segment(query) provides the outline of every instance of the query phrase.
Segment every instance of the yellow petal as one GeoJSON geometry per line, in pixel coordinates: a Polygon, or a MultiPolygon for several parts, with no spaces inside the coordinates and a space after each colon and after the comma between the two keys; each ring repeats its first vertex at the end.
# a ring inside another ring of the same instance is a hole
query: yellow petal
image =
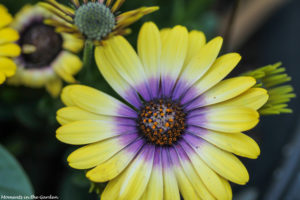
{"type": "Polygon", "coordinates": [[[247,90],[251,87],[256,83],[255,79],[251,77],[234,77],[236,78],[232,78],[222,81],[212,88],[210,90],[206,91],[201,100],[203,102],[198,106],[200,107],[218,103],[221,102],[231,99],[239,95],[247,90]]]}
{"type": "Polygon", "coordinates": [[[0,30],[0,45],[5,43],[17,41],[19,39],[19,35],[18,32],[11,28],[5,28],[0,30]]]}
{"type": "Polygon", "coordinates": [[[56,59],[52,65],[53,68],[56,73],[63,79],[67,82],[71,83],[75,83],[76,81],[74,77],[72,76],[78,73],[82,67],[83,64],[82,63],[78,56],[76,56],[76,55],[66,51],[64,51],[60,53],[60,54],[56,59]]]}
{"type": "Polygon", "coordinates": [[[168,33],[168,37],[166,39],[162,39],[162,45],[161,66],[161,73],[163,77],[171,77],[175,80],[176,80],[183,66],[184,61],[186,57],[188,44],[188,32],[186,28],[182,26],[176,26],[168,33]]]}
{"type": "Polygon", "coordinates": [[[217,59],[212,66],[207,72],[195,85],[198,90],[198,94],[200,95],[201,94],[219,82],[230,72],[231,72],[238,63],[240,61],[241,57],[239,54],[235,53],[230,53],[222,56],[217,59]]]}
{"type": "Polygon", "coordinates": [[[182,168],[175,166],[174,167],[174,173],[175,173],[178,184],[179,190],[182,196],[185,200],[195,200],[200,199],[196,193],[192,185],[187,178],[182,169],[182,168]]]}
{"type": "Polygon", "coordinates": [[[96,182],[105,182],[110,180],[118,176],[130,163],[134,157],[138,152],[143,144],[143,140],[140,140],[136,142],[125,148],[112,157],[108,160],[95,167],[95,168],[89,171],[86,175],[91,181],[96,182]]]}
{"type": "Polygon", "coordinates": [[[260,148],[254,140],[248,136],[244,134],[240,133],[231,134],[213,131],[208,130],[204,130],[206,131],[202,135],[200,130],[199,133],[194,132],[202,138],[211,143],[224,150],[235,154],[241,156],[250,158],[255,159],[259,156],[260,152],[260,148]]]}
{"type": "Polygon", "coordinates": [[[10,59],[4,57],[0,57],[0,72],[4,75],[8,77],[10,77],[14,75],[16,71],[16,67],[17,68],[15,63],[10,59]]]}
{"type": "Polygon", "coordinates": [[[149,180],[152,169],[152,166],[154,154],[154,148],[150,148],[150,152],[144,147],[143,151],[137,156],[121,175],[110,181],[101,195],[101,199],[106,200],[122,199],[124,200],[128,199],[137,200],[141,197],[146,187],[149,180]],[[150,162],[148,162],[146,158],[148,158],[150,162]]]}
{"type": "Polygon", "coordinates": [[[51,96],[55,98],[58,97],[59,93],[60,94],[63,84],[61,80],[62,79],[57,78],[57,79],[52,80],[46,83],[46,87],[47,91],[51,94],[51,96]]]}
{"type": "Polygon", "coordinates": [[[109,120],[102,120],[104,121],[96,120],[92,120],[78,121],[66,124],[57,129],[56,134],[57,139],[65,143],[79,145],[91,143],[107,139],[121,134],[122,132],[116,128],[116,123],[115,125],[112,119],[109,120]]]}
{"type": "Polygon", "coordinates": [[[86,120],[101,120],[103,121],[111,119],[111,117],[102,115],[95,114],[79,108],[74,106],[70,106],[72,107],[65,107],[57,111],[57,119],[60,124],[63,125],[73,122],[77,121],[86,120]]]}
{"type": "MultiPolygon", "coordinates": [[[[182,167],[181,168],[185,173],[189,181],[192,185],[198,196],[202,198],[200,199],[205,199],[207,200],[214,199],[214,193],[210,193],[208,189],[204,183],[204,181],[212,181],[210,180],[202,179],[203,175],[199,176],[199,174],[197,174],[195,170],[202,170],[200,169],[194,168],[192,164],[189,159],[186,159],[187,157],[186,153],[179,146],[176,147],[178,154],[179,159],[182,167]]],[[[213,186],[215,187],[219,186],[217,185],[213,186]]],[[[172,157],[174,157],[173,154],[172,157]]]]}
{"type": "Polygon", "coordinates": [[[141,199],[146,200],[154,200],[152,199],[159,200],[163,200],[163,194],[164,192],[162,168],[161,152],[159,148],[157,148],[155,154],[154,163],[150,179],[147,187],[141,199]]]}
{"type": "Polygon", "coordinates": [[[135,200],[133,199],[138,199],[141,197],[145,190],[151,175],[154,155],[154,147],[152,146],[144,146],[142,151],[136,157],[124,172],[121,176],[124,176],[123,182],[119,192],[119,199],[130,199],[135,200]]]}
{"type": "Polygon", "coordinates": [[[87,145],[76,150],[69,155],[67,160],[68,160],[70,166],[77,169],[88,169],[96,166],[104,162],[110,158],[122,149],[134,139],[122,143],[120,140],[125,139],[120,136],[119,137],[115,137],[110,139],[87,145]]]}
{"type": "Polygon", "coordinates": [[[185,67],[190,61],[191,59],[192,58],[198,54],[199,54],[201,48],[205,45],[206,41],[206,37],[205,37],[204,33],[199,31],[194,30],[189,33],[188,44],[188,48],[186,58],[184,64],[185,67]]]}
{"type": "Polygon", "coordinates": [[[170,28],[165,28],[160,30],[160,35],[161,41],[162,43],[166,41],[165,40],[169,37],[168,36],[172,29],[170,28]]]}
{"type": "Polygon", "coordinates": [[[0,28],[4,27],[11,23],[13,19],[11,15],[8,12],[6,8],[2,5],[0,5],[0,28]]]}
{"type": "Polygon", "coordinates": [[[6,44],[0,45],[0,56],[12,57],[16,57],[20,55],[21,51],[20,47],[16,44],[13,44],[10,43],[6,44]]]}
{"type": "Polygon", "coordinates": [[[180,200],[180,197],[178,185],[174,171],[170,158],[167,151],[169,150],[165,149],[162,152],[162,162],[163,172],[164,196],[164,200],[180,200]]]}
{"type": "Polygon", "coordinates": [[[106,41],[104,45],[103,46],[106,57],[110,62],[115,69],[131,86],[135,86],[140,84],[146,80],[144,71],[140,60],[135,51],[132,47],[127,40],[120,36],[116,36],[106,41]]]}
{"type": "Polygon", "coordinates": [[[232,190],[230,185],[228,181],[221,177],[219,178],[222,180],[223,184],[226,189],[227,193],[227,200],[232,200],[232,190]]]}
{"type": "Polygon", "coordinates": [[[259,116],[258,112],[252,109],[245,107],[235,107],[221,107],[213,108],[215,107],[207,108],[202,111],[194,111],[193,114],[195,116],[188,120],[188,123],[201,127],[222,132],[231,133],[239,132],[248,130],[256,126],[259,120],[259,116]],[[200,115],[203,114],[203,116],[200,115]]]}
{"type": "Polygon", "coordinates": [[[61,36],[62,34],[63,40],[63,48],[72,52],[77,53],[82,50],[84,44],[83,40],[78,38],[71,34],[62,33],[61,36]]]}
{"type": "Polygon", "coordinates": [[[224,102],[220,103],[214,106],[222,107],[225,106],[242,106],[250,108],[257,110],[263,106],[267,101],[269,96],[267,93],[267,90],[266,90],[262,88],[252,88],[250,89],[238,96],[234,98],[224,102]]]}
{"type": "Polygon", "coordinates": [[[75,106],[76,104],[72,101],[70,92],[71,92],[73,87],[71,86],[67,86],[63,88],[61,95],[61,99],[64,104],[68,106],[75,106]]]}
{"type": "Polygon", "coordinates": [[[176,176],[176,178],[180,192],[184,199],[192,200],[201,199],[213,199],[211,195],[206,197],[207,196],[203,195],[202,191],[205,190],[205,187],[200,179],[197,175],[192,168],[188,168],[191,167],[189,162],[189,166],[183,165],[182,158],[181,159],[179,154],[178,156],[174,149],[170,149],[170,159],[171,157],[173,166],[173,170],[176,176]],[[200,182],[202,185],[201,189],[195,185],[199,185],[200,182]],[[191,173],[189,173],[189,170],[193,170],[191,178],[191,173]],[[196,182],[197,183],[193,182],[197,178],[196,182]],[[188,167],[187,168],[187,169],[184,168],[188,167]]]}
{"type": "Polygon", "coordinates": [[[75,104],[76,105],[82,109],[96,114],[112,116],[125,116],[118,113],[119,109],[119,108],[123,107],[128,108],[128,107],[116,99],[100,91],[90,87],[81,85],[73,85],[65,87],[63,92],[62,97],[69,105],[75,104]]]}
{"type": "Polygon", "coordinates": [[[6,79],[5,75],[3,74],[5,73],[0,72],[0,84],[2,84],[6,79]]]}
{"type": "Polygon", "coordinates": [[[222,45],[223,39],[220,37],[216,37],[201,48],[200,49],[194,57],[191,57],[186,66],[180,78],[187,82],[191,85],[193,84],[201,78],[209,69],[215,61],[218,55],[222,45]]]}
{"type": "Polygon", "coordinates": [[[237,158],[232,154],[222,150],[213,145],[212,145],[204,140],[196,138],[196,136],[192,136],[187,139],[190,144],[192,144],[193,148],[198,154],[206,163],[206,164],[221,176],[235,183],[243,185],[247,183],[249,180],[249,175],[245,167],[238,158],[237,158]]]}
{"type": "Polygon", "coordinates": [[[95,50],[95,57],[98,68],[101,73],[105,79],[115,91],[119,94],[126,100],[133,105],[136,105],[138,101],[138,97],[137,94],[132,93],[131,94],[129,90],[134,91],[127,81],[125,80],[113,66],[107,58],[104,52],[105,52],[104,48],[102,46],[98,46],[95,50]]]}
{"type": "MultiPolygon", "coordinates": [[[[189,173],[191,173],[191,178],[199,176],[206,187],[210,193],[218,199],[220,199],[224,198],[227,194],[226,188],[224,186],[220,177],[209,167],[206,164],[197,154],[185,141],[181,142],[181,145],[187,153],[187,154],[194,169],[197,174],[198,175],[193,175],[192,168],[189,166],[190,168],[189,173]]],[[[183,164],[187,162],[182,160],[183,165],[185,170],[186,165],[190,165],[189,163],[185,164],[183,164]]],[[[180,149],[179,151],[180,153],[184,150],[180,149]]],[[[200,183],[194,183],[195,186],[200,183]]],[[[201,188],[201,185],[197,186],[201,188]]],[[[203,192],[201,193],[203,197],[203,192]]],[[[200,191],[202,190],[197,189],[200,191]]]]}
{"type": "Polygon", "coordinates": [[[161,52],[161,45],[160,34],[158,29],[156,25],[152,22],[148,22],[143,25],[140,31],[138,39],[138,54],[142,62],[147,76],[150,77],[159,77],[159,71],[161,52]]]}

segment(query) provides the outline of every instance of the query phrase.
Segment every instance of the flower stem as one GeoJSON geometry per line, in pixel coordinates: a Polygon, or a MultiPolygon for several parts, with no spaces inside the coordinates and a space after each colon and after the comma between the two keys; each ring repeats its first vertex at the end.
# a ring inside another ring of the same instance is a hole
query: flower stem
{"type": "Polygon", "coordinates": [[[83,54],[83,78],[85,82],[89,82],[92,78],[91,65],[93,57],[93,50],[94,46],[93,41],[89,40],[86,40],[83,54]]]}
{"type": "Polygon", "coordinates": [[[84,67],[89,67],[91,65],[91,61],[93,52],[94,44],[93,46],[93,41],[89,40],[86,40],[84,49],[83,60],[84,67]]]}

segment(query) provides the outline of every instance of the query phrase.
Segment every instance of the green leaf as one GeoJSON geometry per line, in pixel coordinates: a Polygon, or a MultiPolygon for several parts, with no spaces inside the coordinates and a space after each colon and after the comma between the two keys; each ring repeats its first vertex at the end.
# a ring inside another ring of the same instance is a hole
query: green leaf
{"type": "Polygon", "coordinates": [[[3,195],[14,196],[23,195],[28,195],[28,196],[33,194],[33,190],[28,178],[24,171],[20,165],[14,157],[1,145],[0,146],[0,181],[0,194],[3,195]]]}

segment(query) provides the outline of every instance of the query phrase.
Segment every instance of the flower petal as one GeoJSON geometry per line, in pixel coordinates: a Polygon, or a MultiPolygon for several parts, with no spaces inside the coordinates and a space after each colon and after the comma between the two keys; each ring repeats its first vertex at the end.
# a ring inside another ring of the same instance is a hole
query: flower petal
{"type": "Polygon", "coordinates": [[[232,190],[229,182],[223,178],[221,177],[219,178],[222,180],[223,184],[226,189],[227,193],[227,198],[228,196],[227,200],[232,200],[232,190]]]}
{"type": "Polygon", "coordinates": [[[225,151],[221,150],[215,146],[195,136],[190,135],[186,135],[184,139],[189,143],[198,154],[206,163],[206,164],[221,176],[235,183],[243,185],[247,183],[249,179],[249,175],[246,169],[239,159],[237,158],[233,155],[232,154],[225,151]]]}
{"type": "Polygon", "coordinates": [[[181,194],[185,200],[193,200],[200,199],[188,178],[187,177],[184,172],[183,166],[181,166],[178,156],[174,148],[170,148],[170,157],[172,160],[173,170],[176,177],[176,179],[178,183],[179,190],[181,194]]]}
{"type": "Polygon", "coordinates": [[[21,51],[20,47],[17,44],[9,43],[7,44],[0,45],[0,56],[11,57],[16,57],[20,55],[21,51]]]}
{"type": "Polygon", "coordinates": [[[63,125],[73,122],[77,121],[88,120],[101,120],[103,121],[111,119],[111,117],[106,115],[101,115],[95,114],[90,112],[74,106],[69,106],[71,107],[65,107],[57,111],[57,119],[60,124],[63,125]]]}
{"type": "Polygon", "coordinates": [[[52,66],[55,72],[63,79],[67,82],[71,83],[75,83],[76,81],[74,77],[73,76],[78,73],[81,69],[83,64],[82,63],[82,62],[77,55],[76,57],[76,55],[66,51],[63,51],[56,59],[52,64],[52,66]]]}
{"type": "Polygon", "coordinates": [[[129,117],[136,117],[136,112],[130,108],[126,105],[114,98],[100,91],[87,86],[79,85],[71,85],[63,88],[62,98],[65,103],[70,106],[75,105],[82,109],[96,114],[112,116],[129,117]]]}
{"type": "Polygon", "coordinates": [[[161,42],[159,30],[155,24],[151,22],[148,22],[143,25],[140,31],[138,39],[138,54],[144,67],[145,73],[146,71],[146,75],[151,81],[151,79],[156,80],[152,83],[154,84],[149,84],[150,90],[152,94],[152,96],[157,97],[158,95],[160,76],[160,71],[159,66],[160,68],[161,48],[161,42]]]}
{"type": "Polygon", "coordinates": [[[142,105],[138,96],[135,90],[119,73],[113,66],[107,58],[104,52],[105,52],[104,48],[101,46],[97,46],[95,52],[95,57],[98,68],[101,73],[105,79],[117,93],[121,95],[124,99],[137,108],[141,106],[143,106],[142,105]]]}
{"type": "Polygon", "coordinates": [[[246,107],[228,106],[226,107],[220,107],[214,108],[214,107],[196,110],[190,113],[187,120],[187,124],[195,126],[228,133],[232,133],[244,131],[248,130],[256,126],[259,120],[259,116],[258,112],[252,109],[246,107]]]}
{"type": "Polygon", "coordinates": [[[173,95],[175,99],[179,99],[186,91],[188,89],[206,73],[215,61],[218,55],[222,45],[223,39],[220,37],[216,37],[201,48],[200,49],[195,56],[190,59],[180,76],[180,80],[179,83],[182,83],[176,86],[175,90],[173,95]]]}
{"type": "Polygon", "coordinates": [[[189,110],[214,104],[225,101],[229,99],[231,99],[241,94],[250,88],[254,85],[255,85],[256,81],[254,78],[250,77],[234,77],[236,78],[232,78],[224,80],[219,83],[207,91],[199,98],[198,98],[185,107],[187,108],[185,109],[189,110]]]}
{"type": "Polygon", "coordinates": [[[224,102],[222,102],[216,105],[214,105],[214,107],[233,106],[243,106],[257,110],[263,106],[267,101],[269,96],[267,93],[267,90],[266,90],[262,88],[251,88],[242,94],[234,98],[224,102]]]}
{"type": "Polygon", "coordinates": [[[103,46],[104,51],[103,52],[106,56],[107,59],[118,73],[134,88],[141,94],[144,99],[150,100],[150,97],[148,87],[147,79],[142,65],[140,60],[135,51],[132,47],[127,40],[120,36],[115,36],[105,42],[103,46]]]}
{"type": "Polygon", "coordinates": [[[164,190],[164,198],[162,199],[169,200],[180,200],[180,197],[178,185],[175,175],[168,149],[163,149],[162,152],[162,160],[163,172],[164,190]]]}
{"type": "Polygon", "coordinates": [[[166,39],[162,40],[162,45],[161,66],[162,88],[162,93],[166,96],[170,96],[173,88],[180,72],[183,66],[185,58],[187,53],[188,41],[188,32],[186,28],[182,26],[176,26],[168,33],[168,37],[166,39]]]}
{"type": "Polygon", "coordinates": [[[10,77],[14,75],[16,71],[17,68],[16,65],[11,59],[3,57],[0,57],[0,72],[1,72],[6,76],[10,77]]]}
{"type": "Polygon", "coordinates": [[[222,56],[218,58],[210,68],[204,75],[201,79],[197,81],[191,89],[187,91],[188,92],[184,95],[182,101],[181,99],[182,104],[186,104],[188,102],[192,100],[196,97],[202,94],[209,89],[215,85],[219,82],[231,72],[238,63],[240,61],[241,57],[239,54],[235,53],[230,53],[222,56]]]}
{"type": "Polygon", "coordinates": [[[129,135],[123,135],[106,140],[105,140],[95,143],[87,145],[76,150],[69,155],[67,160],[68,160],[70,166],[76,169],[88,169],[96,166],[106,161],[122,149],[134,141],[138,138],[138,134],[131,134],[129,135]]]}
{"type": "Polygon", "coordinates": [[[164,191],[163,182],[162,166],[161,149],[159,146],[155,151],[153,166],[151,174],[150,179],[143,195],[141,199],[146,200],[154,200],[152,199],[159,200],[163,200],[163,195],[164,191]]]}
{"type": "Polygon", "coordinates": [[[5,74],[0,71],[0,84],[2,84],[6,79],[5,75],[3,75],[5,74]]]}
{"type": "Polygon", "coordinates": [[[105,182],[111,180],[119,175],[130,163],[139,151],[144,143],[143,139],[141,139],[131,144],[119,152],[108,160],[95,167],[95,168],[87,172],[86,176],[92,181],[95,182],[105,182]]]}
{"type": "Polygon", "coordinates": [[[4,27],[11,23],[13,19],[11,15],[8,12],[6,8],[2,5],[0,5],[0,28],[4,27]]]}
{"type": "Polygon", "coordinates": [[[153,164],[154,152],[154,146],[145,145],[139,154],[126,169],[122,174],[111,181],[108,184],[101,196],[101,199],[105,200],[116,199],[136,199],[136,200],[140,198],[144,192],[149,180],[151,173],[153,164]]]}
{"type": "Polygon", "coordinates": [[[57,129],[56,134],[57,139],[65,143],[77,145],[87,144],[96,142],[124,134],[128,134],[136,132],[136,126],[120,126],[112,119],[108,119],[106,120],[90,120],[78,121],[74,122],[64,125],[57,129]]]}
{"type": "Polygon", "coordinates": [[[236,133],[232,134],[214,131],[209,130],[200,128],[198,127],[189,127],[188,130],[191,133],[202,138],[220,148],[224,150],[235,154],[241,156],[250,158],[255,159],[259,156],[260,152],[259,146],[257,144],[253,139],[246,135],[241,133],[236,133]]]}
{"type": "Polygon", "coordinates": [[[190,32],[189,31],[188,40],[188,45],[187,54],[185,59],[184,66],[186,66],[194,56],[199,55],[200,49],[204,46],[206,42],[206,38],[204,33],[200,31],[194,30],[190,32]]]}
{"type": "Polygon", "coordinates": [[[74,36],[75,35],[64,33],[61,34],[63,38],[63,48],[70,51],[74,53],[78,53],[81,49],[82,50],[84,44],[83,40],[79,38],[74,36]]]}
{"type": "Polygon", "coordinates": [[[11,28],[5,28],[0,30],[0,45],[5,43],[17,41],[19,39],[19,35],[18,32],[11,28]]]}
{"type": "MultiPolygon", "coordinates": [[[[180,142],[180,147],[178,144],[176,147],[178,153],[184,164],[184,169],[188,170],[187,165],[190,169],[189,172],[192,178],[199,176],[206,187],[210,193],[218,199],[224,199],[225,196],[227,196],[227,192],[221,179],[215,172],[209,167],[207,165],[191,147],[184,141],[184,140],[180,142]],[[192,175],[195,173],[191,171],[193,167],[197,174],[198,175],[192,175]],[[190,162],[193,166],[191,167],[189,163],[186,162],[190,162]]],[[[195,186],[200,183],[197,183],[193,184],[195,186]]],[[[197,186],[201,188],[201,185],[197,186]]],[[[199,188],[198,191],[202,191],[199,188]]]]}
{"type": "Polygon", "coordinates": [[[63,86],[62,80],[57,77],[55,79],[51,80],[50,81],[46,83],[46,89],[51,95],[51,96],[55,98],[59,96],[60,93],[63,86]]]}

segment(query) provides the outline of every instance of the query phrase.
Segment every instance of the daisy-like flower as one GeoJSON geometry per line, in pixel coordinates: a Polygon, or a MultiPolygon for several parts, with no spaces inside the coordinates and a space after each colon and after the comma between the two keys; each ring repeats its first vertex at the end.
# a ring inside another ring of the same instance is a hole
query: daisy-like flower
{"type": "Polygon", "coordinates": [[[292,86],[293,85],[285,84],[291,80],[291,78],[286,72],[285,74],[286,69],[280,65],[283,63],[279,62],[274,64],[273,64],[262,67],[255,70],[244,73],[244,75],[254,77],[257,81],[256,87],[260,87],[264,88],[268,91],[269,97],[268,101],[263,107],[259,109],[259,113],[265,115],[271,115],[285,113],[292,113],[292,109],[288,108],[288,104],[292,98],[297,97],[292,86]]]}
{"type": "Polygon", "coordinates": [[[196,31],[188,32],[186,28],[181,26],[159,31],[155,24],[148,22],[141,28],[138,40],[138,54],[122,36],[117,36],[108,40],[101,46],[96,47],[95,56],[99,69],[108,82],[128,104],[122,102],[98,90],[82,85],[67,86],[62,93],[62,100],[68,106],[57,111],[57,119],[62,125],[57,131],[56,137],[63,142],[74,145],[86,145],[69,154],[68,161],[72,168],[89,170],[86,175],[92,182],[109,182],[102,194],[100,199],[107,200],[122,199],[179,200],[181,195],[185,200],[206,199],[232,199],[232,193],[229,181],[239,184],[246,184],[249,179],[248,171],[234,154],[254,159],[261,153],[255,141],[241,132],[251,129],[259,122],[259,115],[257,111],[268,99],[267,90],[260,88],[251,88],[256,82],[254,78],[245,76],[222,80],[238,63],[242,57],[236,53],[230,53],[217,58],[222,44],[222,37],[217,37],[207,43],[203,33],[196,31]]]}
{"type": "Polygon", "coordinates": [[[66,6],[59,3],[55,0],[45,0],[45,3],[39,3],[55,14],[60,17],[61,21],[53,20],[47,20],[47,23],[53,25],[57,27],[56,31],[62,32],[71,33],[83,39],[86,39],[90,41],[94,41],[99,44],[103,40],[115,35],[122,35],[130,33],[130,31],[127,27],[135,22],[144,16],[157,10],[159,7],[142,7],[138,9],[122,13],[118,12],[119,9],[126,0],[116,0],[114,3],[114,0],[84,0],[82,5],[79,0],[70,0],[73,4],[74,9],[66,6]]]}
{"type": "Polygon", "coordinates": [[[12,59],[14,57],[19,56],[20,52],[20,48],[17,44],[13,43],[18,40],[19,36],[18,32],[8,26],[13,20],[13,18],[6,8],[2,5],[0,3],[0,84],[2,84],[6,79],[6,77],[10,77],[14,75],[16,70],[16,66],[12,59]]]}
{"type": "Polygon", "coordinates": [[[15,59],[17,66],[17,74],[8,80],[8,84],[19,85],[24,85],[30,87],[37,88],[46,87],[47,91],[54,97],[58,96],[62,87],[62,79],[69,83],[75,83],[76,81],[73,76],[81,69],[82,63],[78,56],[74,54],[80,51],[83,46],[83,41],[69,34],[61,33],[57,33],[54,27],[44,24],[43,20],[55,17],[54,15],[43,8],[39,6],[26,5],[17,13],[15,18],[11,25],[15,29],[19,32],[20,36],[18,43],[22,50],[21,55],[15,59]]]}

